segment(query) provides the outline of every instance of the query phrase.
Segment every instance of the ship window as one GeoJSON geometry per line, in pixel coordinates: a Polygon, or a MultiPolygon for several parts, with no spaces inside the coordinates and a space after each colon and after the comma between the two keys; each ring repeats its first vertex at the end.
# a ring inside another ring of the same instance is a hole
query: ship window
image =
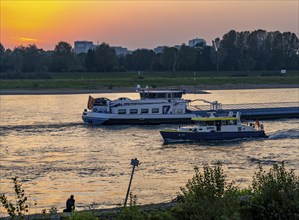
{"type": "Polygon", "coordinates": [[[182,97],[182,93],[174,93],[174,97],[177,98],[181,98],[182,97]]]}
{"type": "Polygon", "coordinates": [[[165,94],[163,93],[157,93],[157,98],[165,98],[165,94]]]}
{"type": "Polygon", "coordinates": [[[140,95],[141,99],[145,99],[149,98],[149,93],[145,93],[144,91],[140,93],[140,95]]]}
{"type": "Polygon", "coordinates": [[[137,114],[138,112],[138,110],[136,109],[130,109],[130,114],[137,114]]]}
{"type": "Polygon", "coordinates": [[[149,112],[148,109],[141,109],[141,113],[144,114],[149,112]]]}
{"type": "Polygon", "coordinates": [[[230,121],[226,120],[223,120],[222,123],[222,125],[229,125],[228,121],[229,122],[230,121]]]}
{"type": "Polygon", "coordinates": [[[152,111],[152,113],[159,113],[159,108],[153,108],[152,111]]]}
{"type": "Polygon", "coordinates": [[[118,114],[126,114],[126,109],[118,109],[118,114]]]}
{"type": "Polygon", "coordinates": [[[148,98],[151,99],[155,99],[156,98],[156,94],[154,93],[149,93],[148,96],[149,94],[148,98]]]}
{"type": "Polygon", "coordinates": [[[167,94],[168,98],[171,98],[171,94],[167,94]]]}
{"type": "Polygon", "coordinates": [[[206,125],[210,126],[214,126],[215,121],[206,121],[206,125]]]}
{"type": "Polygon", "coordinates": [[[237,124],[237,120],[230,120],[229,123],[231,125],[236,125],[237,124]]]}

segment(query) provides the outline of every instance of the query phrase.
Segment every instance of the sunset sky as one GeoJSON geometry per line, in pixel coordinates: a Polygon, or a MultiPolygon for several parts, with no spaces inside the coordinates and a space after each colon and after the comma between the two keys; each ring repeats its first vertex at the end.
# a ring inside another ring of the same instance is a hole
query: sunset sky
{"type": "Polygon", "coordinates": [[[7,48],[12,48],[21,45],[35,44],[42,49],[53,49],[59,41],[66,41],[73,45],[75,40],[87,40],[100,43],[105,42],[113,46],[122,46],[132,50],[140,48],[152,48],[162,45],[171,46],[188,42],[188,40],[199,37],[205,39],[209,45],[212,40],[223,35],[232,29],[239,31],[263,29],[268,31],[295,32],[298,37],[299,27],[299,0],[268,0],[264,1],[254,0],[234,0],[230,1],[222,0],[217,1],[213,0],[194,0],[190,1],[180,0],[173,1],[169,0],[138,0],[130,1],[120,0],[116,1],[110,0],[83,0],[79,1],[67,0],[35,0],[31,1],[23,0],[16,1],[12,0],[1,0],[1,43],[7,48]]]}

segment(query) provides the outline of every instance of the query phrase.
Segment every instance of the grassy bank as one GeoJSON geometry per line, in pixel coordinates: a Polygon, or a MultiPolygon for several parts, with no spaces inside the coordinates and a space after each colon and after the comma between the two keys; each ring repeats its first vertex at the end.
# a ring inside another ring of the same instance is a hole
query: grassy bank
{"type": "Polygon", "coordinates": [[[299,71],[289,72],[285,75],[281,75],[278,71],[274,72],[256,72],[254,71],[250,72],[178,72],[174,74],[167,72],[156,72],[152,73],[144,72],[119,72],[107,73],[85,72],[48,73],[47,74],[51,79],[28,79],[24,73],[24,79],[1,79],[0,90],[17,89],[77,89],[75,90],[105,88],[110,89],[122,87],[134,87],[138,84],[143,86],[147,85],[156,88],[168,86],[180,86],[178,85],[194,86],[207,85],[205,86],[232,85],[294,85],[294,87],[298,85],[299,77],[299,71]]]}

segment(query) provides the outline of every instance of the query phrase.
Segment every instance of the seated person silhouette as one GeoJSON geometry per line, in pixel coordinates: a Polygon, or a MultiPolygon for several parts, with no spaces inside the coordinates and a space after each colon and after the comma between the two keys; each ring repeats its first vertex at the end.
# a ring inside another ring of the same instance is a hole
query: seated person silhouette
{"type": "Polygon", "coordinates": [[[63,212],[71,212],[75,210],[75,204],[74,195],[71,195],[69,199],[67,199],[66,204],[66,209],[63,210],[63,212]]]}

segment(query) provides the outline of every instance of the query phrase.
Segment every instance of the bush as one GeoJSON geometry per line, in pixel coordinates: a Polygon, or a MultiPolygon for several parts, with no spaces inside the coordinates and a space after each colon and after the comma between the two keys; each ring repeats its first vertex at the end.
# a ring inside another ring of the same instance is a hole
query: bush
{"type": "Polygon", "coordinates": [[[17,217],[17,215],[19,219],[24,219],[25,214],[29,211],[29,208],[27,204],[26,205],[27,200],[27,196],[26,198],[23,188],[22,190],[22,185],[18,179],[18,177],[13,177],[12,179],[14,184],[14,188],[16,196],[15,200],[16,202],[16,204],[14,204],[8,200],[8,198],[3,194],[0,195],[0,201],[2,204],[2,205],[6,210],[9,216],[13,219],[17,217]]]}
{"type": "Polygon", "coordinates": [[[253,193],[251,206],[247,210],[254,219],[299,219],[299,178],[295,176],[293,171],[288,172],[285,168],[283,162],[281,166],[274,164],[272,168],[267,172],[263,170],[262,166],[259,167],[259,171],[254,174],[252,185],[252,193],[253,193]]]}
{"type": "Polygon", "coordinates": [[[181,217],[181,219],[218,219],[222,218],[229,219],[233,219],[237,218],[237,211],[239,206],[238,193],[237,189],[232,183],[226,184],[225,178],[221,164],[217,164],[214,168],[208,166],[204,166],[203,170],[205,170],[203,174],[200,173],[198,168],[195,166],[195,174],[192,179],[187,182],[186,188],[181,188],[182,194],[180,195],[183,199],[181,217]]]}

